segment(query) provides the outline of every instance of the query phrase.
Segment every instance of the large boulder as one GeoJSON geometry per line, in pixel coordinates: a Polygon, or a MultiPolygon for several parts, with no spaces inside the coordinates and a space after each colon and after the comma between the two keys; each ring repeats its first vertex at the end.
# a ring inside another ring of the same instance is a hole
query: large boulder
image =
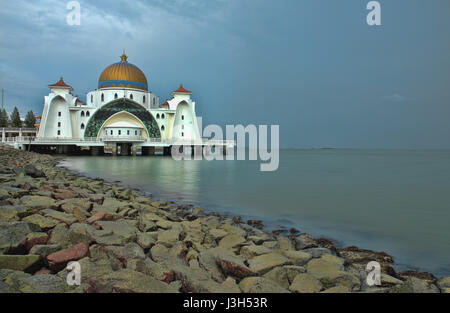
{"type": "Polygon", "coordinates": [[[41,212],[46,216],[60,222],[70,225],[76,222],[77,222],[77,218],[70,214],[69,214],[62,212],[57,211],[52,209],[46,209],[41,212]]]}
{"type": "Polygon", "coordinates": [[[24,293],[63,293],[67,292],[72,289],[74,289],[74,287],[69,286],[65,280],[61,278],[54,275],[44,274],[32,276],[22,279],[21,283],[22,285],[19,290],[24,293]]]}
{"type": "Polygon", "coordinates": [[[342,271],[344,270],[344,260],[332,255],[326,254],[318,258],[310,260],[306,265],[307,272],[315,276],[319,277],[327,274],[331,272],[342,271]]]}
{"type": "Polygon", "coordinates": [[[287,271],[285,267],[283,267],[279,266],[274,268],[262,276],[265,278],[273,281],[284,288],[288,289],[290,285],[290,281],[289,280],[287,271]]]}
{"type": "Polygon", "coordinates": [[[301,266],[307,263],[312,257],[313,256],[309,253],[301,251],[297,251],[289,250],[290,251],[286,251],[283,253],[294,265],[298,265],[301,266]]]}
{"type": "Polygon", "coordinates": [[[76,261],[81,259],[89,255],[89,246],[83,243],[81,243],[76,245],[60,251],[51,254],[46,257],[47,261],[49,262],[50,268],[56,271],[60,270],[65,267],[68,262],[72,261],[76,261]]]}
{"type": "Polygon", "coordinates": [[[31,223],[38,225],[41,229],[42,230],[48,230],[54,228],[60,222],[52,218],[45,217],[39,214],[34,214],[24,218],[23,221],[31,223]]]}
{"type": "Polygon", "coordinates": [[[53,198],[44,196],[24,196],[20,199],[23,206],[31,208],[35,210],[42,210],[51,208],[55,208],[57,207],[56,202],[53,198]]]}
{"type": "Polygon", "coordinates": [[[243,246],[240,251],[240,254],[244,256],[247,260],[259,255],[271,253],[273,251],[268,248],[262,245],[249,245],[247,246],[243,246]]]}
{"type": "Polygon", "coordinates": [[[29,165],[25,165],[24,170],[24,172],[25,174],[34,178],[46,177],[43,171],[40,170],[33,166],[28,164],[29,165]]]}
{"type": "Polygon", "coordinates": [[[241,235],[233,233],[231,233],[223,237],[219,242],[219,247],[223,248],[224,249],[232,249],[237,248],[241,246],[245,243],[246,243],[246,239],[241,235]]]}

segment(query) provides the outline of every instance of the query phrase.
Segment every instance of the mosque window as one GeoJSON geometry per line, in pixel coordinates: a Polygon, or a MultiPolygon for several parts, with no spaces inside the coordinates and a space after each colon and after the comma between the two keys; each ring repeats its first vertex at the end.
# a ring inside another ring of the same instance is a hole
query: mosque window
{"type": "Polygon", "coordinates": [[[91,103],[93,103],[93,95],[91,95],[91,103]]]}
{"type": "Polygon", "coordinates": [[[121,130],[118,130],[118,135],[121,135],[121,130]]]}
{"type": "Polygon", "coordinates": [[[158,113],[156,116],[157,120],[158,119],[160,118],[160,114],[158,113]]]}
{"type": "Polygon", "coordinates": [[[130,133],[130,130],[127,130],[127,134],[129,137],[130,133]]]}
{"type": "Polygon", "coordinates": [[[62,113],[60,112],[58,112],[58,117],[61,117],[62,115],[62,113]]]}
{"type": "Polygon", "coordinates": [[[130,99],[133,100],[133,94],[130,94],[130,99]]]}
{"type": "Polygon", "coordinates": [[[115,92],[114,99],[118,99],[118,94],[116,93],[115,92]]]}
{"type": "Polygon", "coordinates": [[[165,126],[163,126],[165,125],[161,126],[161,130],[164,131],[165,130],[165,126]]]}
{"type": "Polygon", "coordinates": [[[161,117],[163,120],[165,118],[165,114],[162,114],[161,117]]]}
{"type": "Polygon", "coordinates": [[[85,129],[85,126],[82,122],[81,127],[82,130],[85,129]]]}
{"type": "Polygon", "coordinates": [[[61,136],[61,131],[59,129],[57,132],[58,137],[60,134],[61,136]]]}
{"type": "Polygon", "coordinates": [[[184,115],[182,115],[182,120],[184,120],[184,115]]]}
{"type": "Polygon", "coordinates": [[[81,117],[84,117],[85,115],[84,111],[81,112],[81,117]]]}
{"type": "Polygon", "coordinates": [[[156,103],[156,99],[154,97],[153,99],[153,105],[157,104],[156,103]]]}
{"type": "Polygon", "coordinates": [[[184,132],[183,133],[182,131],[181,136],[184,137],[184,132]]]}
{"type": "Polygon", "coordinates": [[[135,136],[137,136],[137,129],[135,132],[135,136]]]}
{"type": "Polygon", "coordinates": [[[110,135],[113,135],[113,130],[111,130],[110,133],[110,135]]]}
{"type": "Polygon", "coordinates": [[[184,130],[184,125],[182,125],[182,129],[184,130]]]}
{"type": "Polygon", "coordinates": [[[90,112],[88,110],[86,113],[87,118],[88,117],[90,116],[90,112]]]}
{"type": "Polygon", "coordinates": [[[104,94],[102,94],[101,97],[101,101],[104,102],[104,94]]]}
{"type": "Polygon", "coordinates": [[[58,122],[58,127],[61,127],[61,122],[58,122]]]}
{"type": "Polygon", "coordinates": [[[144,95],[143,97],[143,103],[147,102],[146,101],[146,97],[144,95]]]}

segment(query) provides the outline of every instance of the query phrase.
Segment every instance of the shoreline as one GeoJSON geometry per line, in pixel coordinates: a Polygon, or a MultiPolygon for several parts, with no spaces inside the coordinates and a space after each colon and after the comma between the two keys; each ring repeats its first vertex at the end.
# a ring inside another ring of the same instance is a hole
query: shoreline
{"type": "Polygon", "coordinates": [[[335,242],[326,238],[316,238],[296,230],[266,232],[262,221],[255,220],[245,221],[238,215],[230,217],[228,213],[210,211],[177,202],[152,199],[152,193],[98,178],[92,178],[58,164],[65,159],[0,146],[1,182],[6,193],[2,191],[0,218],[0,232],[9,236],[0,243],[0,289],[23,292],[37,292],[46,286],[58,286],[44,292],[282,292],[450,292],[450,277],[438,279],[431,274],[411,271],[396,273],[393,258],[385,253],[366,250],[355,247],[340,248],[335,246],[335,242]],[[69,288],[65,282],[67,272],[64,268],[69,261],[79,261],[82,270],[81,286],[69,288]],[[371,287],[366,285],[366,263],[376,260],[382,267],[381,286],[371,287]],[[14,284],[3,286],[2,282],[13,280],[14,284]]]}

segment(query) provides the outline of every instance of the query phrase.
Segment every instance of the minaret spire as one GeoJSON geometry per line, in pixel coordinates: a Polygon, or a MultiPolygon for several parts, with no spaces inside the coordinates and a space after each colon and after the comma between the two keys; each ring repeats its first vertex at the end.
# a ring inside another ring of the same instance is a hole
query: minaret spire
{"type": "Polygon", "coordinates": [[[125,50],[123,50],[123,54],[121,56],[121,61],[122,63],[126,63],[128,58],[128,57],[125,52],[125,50]]]}

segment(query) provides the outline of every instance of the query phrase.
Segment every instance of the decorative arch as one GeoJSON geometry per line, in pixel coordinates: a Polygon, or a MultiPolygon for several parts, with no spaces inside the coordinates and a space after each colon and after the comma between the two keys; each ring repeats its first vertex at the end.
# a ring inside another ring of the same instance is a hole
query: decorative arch
{"type": "Polygon", "coordinates": [[[106,121],[112,116],[123,111],[129,113],[139,119],[145,127],[150,138],[161,138],[161,134],[157,123],[152,114],[139,104],[127,98],[119,98],[121,99],[114,100],[103,106],[93,114],[86,126],[85,137],[97,137],[99,132],[106,121]]]}

